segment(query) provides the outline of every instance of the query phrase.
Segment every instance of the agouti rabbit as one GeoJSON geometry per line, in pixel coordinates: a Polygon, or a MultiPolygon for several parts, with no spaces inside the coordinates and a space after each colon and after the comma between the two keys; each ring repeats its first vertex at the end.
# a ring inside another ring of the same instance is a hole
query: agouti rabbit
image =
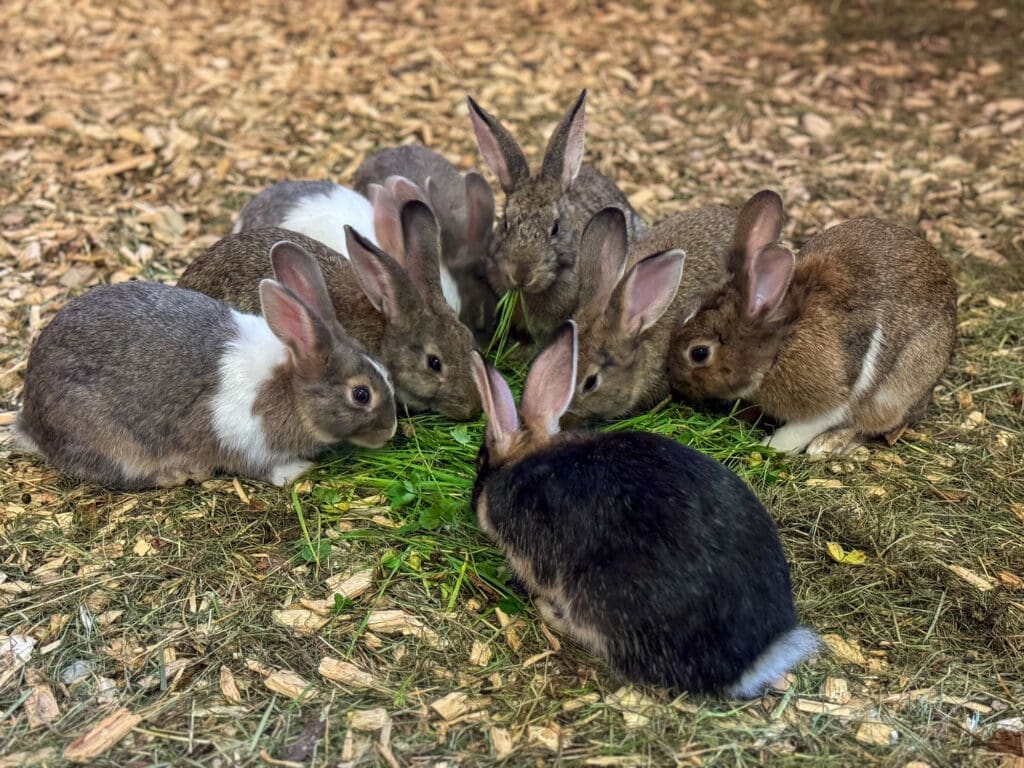
{"type": "Polygon", "coordinates": [[[396,428],[394,394],[384,368],[338,326],[320,271],[310,256],[281,244],[269,254],[277,280],[265,279],[257,286],[264,317],[239,313],[201,293],[160,284],[129,282],[95,288],[63,307],[40,335],[29,355],[23,406],[16,424],[16,441],[22,448],[39,453],[65,474],[109,486],[136,489],[203,480],[220,471],[262,479],[280,485],[289,483],[311,466],[310,460],[329,445],[342,441],[376,448],[391,438],[396,428]]]}
{"type": "Polygon", "coordinates": [[[372,188],[385,186],[391,178],[404,177],[423,190],[423,198],[430,206],[438,220],[441,232],[442,260],[457,287],[459,319],[472,330],[481,346],[489,341],[496,322],[495,309],[498,298],[488,279],[495,206],[493,193],[484,178],[474,170],[464,175],[448,160],[433,150],[418,144],[382,149],[367,157],[356,171],[353,184],[356,190],[372,198],[372,188]]]}
{"type": "Polygon", "coordinates": [[[783,222],[783,200],[767,189],[753,196],[741,210],[729,263],[731,279],[705,301],[694,317],[680,317],[672,340],[669,370],[673,386],[689,398],[742,398],[757,404],[768,414],[786,422],[765,442],[778,450],[817,453],[845,452],[873,436],[897,431],[921,414],[951,355],[956,329],[956,287],[948,264],[931,245],[907,229],[872,218],[852,220],[826,230],[805,243],[798,258],[777,243],[783,222]]]}
{"type": "Polygon", "coordinates": [[[275,243],[284,239],[315,257],[322,270],[338,320],[347,331],[381,361],[393,377],[397,399],[413,410],[433,410],[459,420],[472,418],[480,412],[479,398],[472,381],[469,354],[474,347],[473,335],[457,319],[441,293],[438,262],[440,246],[436,220],[423,202],[411,201],[404,204],[401,215],[406,246],[406,268],[347,226],[346,231],[349,260],[320,242],[291,231],[271,228],[241,232],[222,239],[188,266],[177,285],[200,291],[243,311],[259,311],[258,282],[270,272],[269,249],[275,243]]]}
{"type": "Polygon", "coordinates": [[[502,284],[494,286],[500,293],[509,288],[521,291],[527,329],[535,339],[541,340],[572,314],[578,295],[576,256],[583,230],[593,215],[607,206],[619,207],[625,214],[630,240],[646,227],[614,182],[589,165],[583,165],[585,102],[585,89],[556,128],[548,143],[539,174],[532,176],[522,150],[506,129],[472,99],[468,98],[471,119],[481,154],[505,192],[503,220],[496,236],[494,259],[502,284]]]}
{"type": "Polygon", "coordinates": [[[479,453],[473,503],[481,528],[503,549],[515,574],[530,590],[545,622],[608,660],[611,666],[634,683],[659,685],[682,691],[752,698],[819,647],[815,634],[797,624],[789,573],[774,524],[749,487],[721,464],[668,438],[641,432],[602,434],[559,432],[559,421],[575,390],[576,326],[570,321],[560,328],[530,368],[523,391],[520,419],[508,384],[474,353],[474,373],[488,419],[484,441],[479,453]]]}
{"type": "Polygon", "coordinates": [[[579,379],[570,412],[573,419],[615,419],[652,406],[670,393],[667,367],[670,338],[677,319],[695,311],[706,294],[714,292],[727,277],[725,266],[738,212],[726,206],[711,206],[683,211],[652,227],[625,251],[620,248],[606,250],[597,263],[592,250],[581,249],[581,274],[588,273],[589,293],[574,316],[579,326],[579,379]]]}

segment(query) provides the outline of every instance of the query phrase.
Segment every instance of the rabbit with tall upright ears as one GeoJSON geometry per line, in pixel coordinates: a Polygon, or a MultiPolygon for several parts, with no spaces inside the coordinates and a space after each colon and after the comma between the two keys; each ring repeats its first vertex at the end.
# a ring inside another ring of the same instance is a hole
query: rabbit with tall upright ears
{"type": "Polygon", "coordinates": [[[667,366],[670,338],[677,319],[695,311],[705,295],[716,290],[726,276],[725,264],[736,220],[736,210],[725,206],[711,206],[682,211],[654,226],[625,250],[621,245],[603,250],[580,249],[580,283],[588,289],[580,296],[580,308],[574,315],[579,327],[579,380],[569,412],[573,419],[615,419],[655,405],[670,393],[667,366]]]}
{"type": "Polygon", "coordinates": [[[873,436],[897,432],[921,414],[952,353],[956,326],[956,288],[949,266],[933,247],[908,229],[871,218],[851,220],[820,233],[805,244],[798,258],[778,243],[783,221],[782,199],[767,189],[753,196],[741,210],[730,260],[731,278],[690,318],[681,318],[674,335],[669,368],[673,386],[690,398],[744,398],[784,422],[765,442],[778,450],[842,454],[873,436]]]}
{"type": "Polygon", "coordinates": [[[542,339],[573,313],[578,292],[576,256],[584,227],[594,214],[608,206],[618,207],[625,213],[630,240],[646,226],[613,181],[588,165],[583,165],[585,108],[585,89],[556,128],[548,143],[539,174],[532,175],[521,148],[502,124],[468,96],[469,112],[481,154],[505,193],[504,212],[493,259],[502,285],[494,286],[500,290],[515,289],[522,293],[527,329],[535,339],[542,339]]]}
{"type": "Polygon", "coordinates": [[[225,237],[190,264],[177,285],[199,291],[244,311],[259,311],[258,282],[270,272],[269,249],[277,241],[286,240],[313,256],[323,270],[328,292],[337,317],[347,331],[381,361],[391,375],[399,401],[412,410],[432,410],[463,421],[480,413],[480,402],[470,372],[469,353],[474,347],[473,335],[458,320],[442,294],[439,267],[440,242],[436,220],[426,204],[413,200],[402,206],[401,219],[404,232],[405,267],[350,227],[345,228],[348,259],[316,240],[291,231],[272,228],[247,231],[225,237]]]}
{"type": "Polygon", "coordinates": [[[576,373],[576,329],[571,320],[559,329],[529,369],[518,414],[508,383],[474,353],[474,374],[488,420],[471,501],[481,528],[505,552],[514,573],[530,591],[545,622],[606,659],[614,669],[634,683],[662,685],[678,691],[752,698],[819,647],[816,634],[797,624],[788,568],[773,522],[750,488],[721,464],[668,438],[641,432],[600,433],[560,433],[559,421],[574,394],[576,373]]]}
{"type": "Polygon", "coordinates": [[[490,261],[495,204],[493,192],[482,176],[474,170],[464,175],[449,161],[437,152],[421,145],[405,145],[381,150],[367,157],[356,171],[353,183],[355,190],[372,197],[372,187],[385,186],[390,179],[400,177],[407,179],[423,191],[422,199],[429,204],[438,220],[442,238],[442,263],[456,285],[459,319],[470,328],[480,344],[489,341],[496,322],[495,310],[498,296],[489,281],[490,261]]]}
{"type": "Polygon", "coordinates": [[[275,279],[260,280],[257,291],[264,316],[242,314],[201,293],[160,284],[130,282],[94,288],[60,310],[33,346],[27,367],[24,402],[15,427],[18,446],[40,454],[67,475],[115,487],[137,489],[204,480],[219,470],[287,485],[312,465],[310,460],[330,445],[343,441],[371,447],[381,447],[396,431],[395,399],[387,372],[336,322],[324,280],[313,258],[281,242],[269,250],[275,279]]]}
{"type": "Polygon", "coordinates": [[[354,190],[326,180],[288,180],[277,183],[255,195],[242,209],[232,229],[233,234],[246,231],[271,227],[299,232],[323,243],[343,255],[347,255],[344,228],[346,224],[377,245],[378,240],[375,228],[374,206],[368,198],[354,190]]]}

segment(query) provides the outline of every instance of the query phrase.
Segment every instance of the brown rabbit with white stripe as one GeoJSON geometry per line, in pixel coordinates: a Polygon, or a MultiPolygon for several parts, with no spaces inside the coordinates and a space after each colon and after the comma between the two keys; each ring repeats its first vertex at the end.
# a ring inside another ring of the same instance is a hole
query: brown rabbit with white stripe
{"type": "Polygon", "coordinates": [[[874,436],[893,434],[921,415],[952,353],[956,326],[956,286],[947,263],[931,245],[906,228],[871,218],[854,219],[826,230],[805,243],[798,258],[778,243],[783,221],[783,202],[775,192],[766,189],[750,199],[740,213],[729,263],[731,280],[707,298],[693,317],[679,319],[671,345],[669,372],[672,386],[689,398],[744,398],[785,423],[764,442],[781,451],[842,454],[874,436]]]}

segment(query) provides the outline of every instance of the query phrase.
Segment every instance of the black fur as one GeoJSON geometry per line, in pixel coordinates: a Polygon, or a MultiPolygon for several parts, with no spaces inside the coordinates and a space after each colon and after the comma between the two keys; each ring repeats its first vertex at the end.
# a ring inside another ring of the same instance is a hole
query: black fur
{"type": "Polygon", "coordinates": [[[541,590],[560,584],[577,620],[584,622],[606,638],[609,664],[629,680],[697,693],[718,693],[735,683],[769,645],[797,625],[788,569],[774,524],[750,488],[721,464],[672,440],[647,433],[588,435],[570,433],[555,437],[554,445],[506,466],[490,466],[486,448],[481,449],[473,498],[474,508],[485,488],[489,515],[499,545],[512,557],[529,563],[541,590]]]}

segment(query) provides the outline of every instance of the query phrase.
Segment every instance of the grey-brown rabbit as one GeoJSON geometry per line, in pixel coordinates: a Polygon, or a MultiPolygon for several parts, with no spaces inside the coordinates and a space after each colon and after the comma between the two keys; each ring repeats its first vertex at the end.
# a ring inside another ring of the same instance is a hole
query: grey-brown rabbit
{"type": "Polygon", "coordinates": [[[132,282],[96,287],[62,308],[38,338],[29,356],[23,405],[15,428],[18,446],[41,454],[64,473],[106,485],[131,489],[175,485],[225,471],[285,485],[310,468],[312,459],[329,445],[343,440],[371,447],[380,446],[394,434],[396,424],[393,388],[381,365],[337,325],[320,271],[312,257],[280,242],[266,254],[277,280],[256,281],[254,288],[264,316],[244,314],[195,291],[154,283],[132,282]]]}
{"type": "Polygon", "coordinates": [[[367,157],[356,171],[353,184],[356,190],[370,197],[374,186],[383,186],[394,177],[404,177],[423,190],[423,197],[434,212],[441,230],[442,260],[457,288],[459,300],[458,309],[459,319],[472,330],[481,345],[489,341],[496,322],[495,309],[498,297],[489,280],[490,261],[495,205],[493,192],[482,176],[474,170],[464,175],[442,155],[426,147],[418,145],[405,145],[381,150],[367,157]]]}
{"type": "Polygon", "coordinates": [[[533,338],[541,340],[572,314],[578,302],[578,281],[576,261],[581,236],[588,221],[601,209],[611,206],[621,208],[626,218],[629,239],[645,229],[645,224],[613,181],[582,161],[584,148],[585,89],[557,126],[548,143],[539,174],[532,175],[521,148],[497,119],[468,97],[470,115],[481,154],[505,193],[503,216],[494,253],[496,287],[500,292],[511,289],[521,291],[527,329],[533,338]]]}
{"type": "Polygon", "coordinates": [[[345,229],[350,261],[318,241],[287,230],[269,228],[241,232],[222,239],[188,266],[177,285],[198,290],[244,311],[259,311],[257,284],[270,271],[269,250],[276,241],[287,240],[314,256],[321,267],[340,324],[382,362],[393,378],[397,399],[413,410],[434,410],[458,420],[470,419],[480,412],[480,401],[472,380],[468,356],[475,346],[471,332],[459,322],[442,295],[439,270],[439,238],[436,220],[426,204],[412,200],[403,206],[402,217],[406,247],[406,268],[346,225],[345,229]]]}
{"type": "Polygon", "coordinates": [[[873,436],[897,431],[921,414],[952,353],[956,328],[956,286],[947,263],[930,244],[906,228],[871,218],[855,219],[825,230],[804,244],[798,259],[778,242],[783,220],[782,199],[767,189],[753,196],[741,210],[729,263],[730,279],[691,317],[680,317],[673,337],[669,371],[673,386],[690,398],[743,398],[760,406],[768,414],[785,422],[765,442],[778,450],[814,453],[845,452],[873,436]]]}

